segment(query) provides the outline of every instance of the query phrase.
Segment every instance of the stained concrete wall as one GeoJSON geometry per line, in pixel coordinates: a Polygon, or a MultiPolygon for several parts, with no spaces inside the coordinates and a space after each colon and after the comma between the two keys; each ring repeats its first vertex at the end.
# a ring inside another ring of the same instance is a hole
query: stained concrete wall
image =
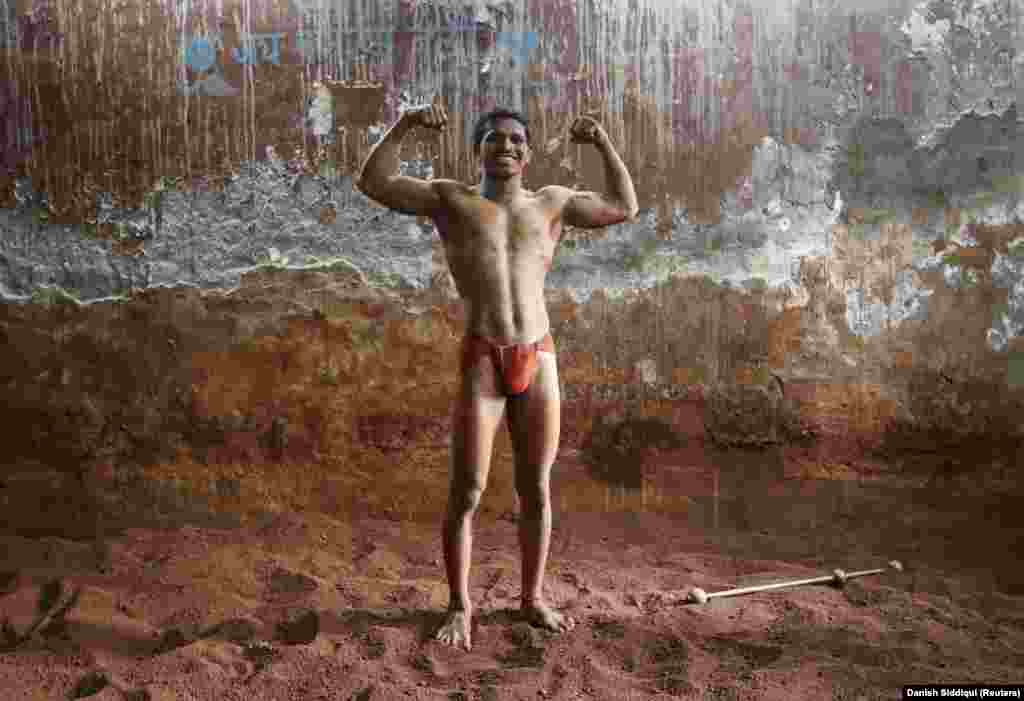
{"type": "Polygon", "coordinates": [[[1013,464],[1021,428],[1024,239],[1020,134],[1022,14],[1011,2],[842,4],[696,3],[620,0],[600,5],[561,1],[345,3],[291,2],[5,3],[3,76],[7,117],[0,246],[7,425],[21,426],[12,456],[86,472],[108,464],[217,465],[243,461],[359,464],[376,441],[393,434],[430,454],[453,388],[459,309],[431,223],[383,210],[352,189],[352,176],[370,147],[403,107],[441,95],[454,119],[448,136],[415,135],[404,149],[404,173],[477,179],[468,136],[477,113],[498,103],[526,110],[537,155],[526,185],[556,182],[602,190],[597,154],[567,143],[565,130],[582,110],[599,114],[633,174],[643,211],[636,221],[597,232],[571,231],[547,280],[562,360],[568,441],[584,442],[601,401],[654,416],[693,439],[760,445],[801,441],[852,453],[895,444],[1013,464]],[[412,389],[428,398],[420,412],[407,406],[412,389]]]}

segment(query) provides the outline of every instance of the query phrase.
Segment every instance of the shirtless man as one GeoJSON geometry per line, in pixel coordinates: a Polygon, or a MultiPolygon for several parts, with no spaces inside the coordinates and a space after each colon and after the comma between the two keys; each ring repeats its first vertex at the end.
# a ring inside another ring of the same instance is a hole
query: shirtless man
{"type": "Polygon", "coordinates": [[[545,280],[565,224],[586,228],[604,227],[634,218],[639,209],[631,178],[603,128],[589,116],[576,119],[571,128],[572,141],[596,145],[604,159],[609,195],[550,185],[534,192],[522,188],[522,174],[532,155],[525,117],[511,110],[493,110],[480,118],[474,131],[474,154],[479,156],[483,179],[473,187],[448,179],[423,180],[399,175],[398,155],[402,138],[414,127],[445,129],[448,115],[437,101],[432,105],[406,111],[368,155],[358,179],[357,189],[381,204],[405,214],[431,217],[443,242],[450,271],[467,309],[467,327],[462,349],[460,388],[454,409],[450,493],[443,528],[443,547],[451,601],[435,639],[470,650],[472,605],[468,594],[473,519],[486,486],[495,436],[505,412],[514,451],[516,489],[521,511],[518,525],[522,559],[521,613],[531,624],[557,632],[571,629],[576,621],[551,609],[543,599],[542,580],[549,547],[552,518],[549,485],[560,433],[560,392],[554,348],[544,297],[545,280]]]}

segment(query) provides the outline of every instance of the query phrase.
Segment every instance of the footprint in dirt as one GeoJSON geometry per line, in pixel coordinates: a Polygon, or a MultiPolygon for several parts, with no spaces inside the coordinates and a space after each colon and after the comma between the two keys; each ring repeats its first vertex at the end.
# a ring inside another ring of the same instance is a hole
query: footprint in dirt
{"type": "Polygon", "coordinates": [[[498,656],[498,660],[509,667],[543,667],[545,649],[545,634],[525,622],[520,622],[505,631],[505,638],[516,646],[510,652],[498,656]]]}
{"type": "Polygon", "coordinates": [[[73,689],[69,692],[68,697],[71,699],[78,699],[96,695],[105,689],[110,683],[108,676],[100,672],[92,671],[80,678],[73,689]]]}
{"type": "Polygon", "coordinates": [[[315,592],[318,587],[317,581],[306,575],[290,571],[280,567],[275,567],[269,574],[267,578],[267,589],[272,598],[282,598],[299,597],[315,592]]]}
{"type": "Polygon", "coordinates": [[[430,594],[419,589],[412,585],[400,585],[386,595],[386,598],[389,603],[399,608],[418,609],[427,607],[430,603],[430,594]]]}
{"type": "Polygon", "coordinates": [[[320,627],[319,615],[314,611],[306,608],[299,608],[288,612],[285,618],[277,623],[275,627],[275,639],[287,645],[304,645],[312,643],[319,633],[320,627]]]}
{"type": "Polygon", "coordinates": [[[593,634],[596,639],[611,640],[616,640],[624,638],[626,634],[626,626],[620,621],[613,618],[602,616],[593,618],[595,619],[590,622],[593,629],[593,634]]]}
{"type": "Polygon", "coordinates": [[[428,676],[433,681],[443,681],[452,679],[456,674],[462,671],[459,660],[445,659],[447,653],[436,651],[421,652],[413,656],[409,661],[410,666],[416,671],[428,676]]]}
{"type": "Polygon", "coordinates": [[[879,589],[867,589],[858,583],[854,582],[847,584],[844,588],[843,594],[849,603],[857,607],[878,606],[888,602],[891,597],[891,591],[879,589]]]}
{"type": "Polygon", "coordinates": [[[782,647],[771,645],[761,645],[720,637],[715,637],[709,639],[702,644],[702,649],[713,654],[723,660],[721,666],[731,669],[739,667],[757,669],[769,666],[781,657],[783,651],[782,647]]]}
{"type": "Polygon", "coordinates": [[[695,690],[689,680],[689,646],[687,642],[678,636],[670,635],[659,635],[648,642],[643,646],[644,655],[655,665],[656,688],[660,692],[676,695],[682,695],[691,693],[695,690]]]}
{"type": "Polygon", "coordinates": [[[214,624],[202,632],[202,637],[206,638],[219,639],[239,644],[248,642],[255,638],[260,627],[260,622],[255,619],[240,617],[234,617],[214,624]]]}
{"type": "Polygon", "coordinates": [[[486,670],[473,674],[470,678],[472,682],[478,685],[478,696],[481,701],[497,701],[498,697],[498,688],[506,682],[504,675],[499,670],[486,670]]]}

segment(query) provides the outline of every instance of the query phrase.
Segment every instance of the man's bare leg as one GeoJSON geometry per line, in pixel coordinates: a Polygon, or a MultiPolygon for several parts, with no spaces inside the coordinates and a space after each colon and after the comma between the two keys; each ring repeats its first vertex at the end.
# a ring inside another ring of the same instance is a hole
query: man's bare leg
{"type": "Polygon", "coordinates": [[[543,577],[550,545],[552,514],[550,495],[550,474],[557,452],[560,429],[560,396],[555,355],[542,351],[538,356],[538,372],[532,384],[524,394],[507,400],[507,419],[515,455],[515,483],[520,504],[519,535],[522,557],[521,610],[526,619],[533,624],[557,632],[571,630],[577,622],[549,608],[543,597],[543,577]]]}
{"type": "Polygon", "coordinates": [[[450,597],[448,610],[435,638],[446,644],[471,650],[471,629],[472,607],[469,595],[469,576],[471,563],[473,519],[486,486],[495,435],[503,414],[506,400],[497,390],[495,371],[491,359],[484,356],[475,367],[467,369],[462,381],[454,412],[452,446],[451,481],[448,506],[443,528],[443,546],[450,597]]]}

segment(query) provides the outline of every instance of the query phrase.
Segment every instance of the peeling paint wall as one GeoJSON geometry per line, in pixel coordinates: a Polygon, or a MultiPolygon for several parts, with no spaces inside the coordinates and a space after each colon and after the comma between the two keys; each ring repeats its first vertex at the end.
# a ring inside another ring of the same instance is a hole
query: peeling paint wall
{"type": "MultiPolygon", "coordinates": [[[[371,147],[404,107],[441,96],[454,119],[445,135],[414,134],[403,147],[403,173],[477,180],[469,134],[478,113],[500,103],[528,113],[536,156],[525,177],[528,188],[553,182],[602,190],[600,157],[564,138],[574,116],[591,111],[603,121],[633,175],[642,210],[638,220],[596,232],[570,231],[548,278],[551,304],[559,305],[569,401],[616,401],[643,392],[686,394],[694,387],[770,387],[776,374],[788,402],[803,383],[871,387],[857,412],[809,400],[802,415],[837,416],[880,433],[888,420],[927,423],[940,394],[952,418],[965,406],[1008,433],[1021,428],[1008,410],[1024,381],[1024,141],[1018,109],[1024,97],[1024,14],[1012,1],[825,3],[528,0],[338,3],[325,0],[164,0],[156,2],[0,1],[0,88],[5,172],[0,174],[0,287],[6,305],[50,304],[42,309],[78,309],[76,299],[101,305],[128,304],[146,289],[175,300],[175,290],[197,287],[209,294],[244,289],[244,277],[291,270],[296,291],[323,271],[351,277],[350,295],[379,290],[396,310],[422,304],[451,305],[456,296],[432,224],[384,210],[353,190],[351,178],[371,147]],[[993,393],[983,411],[972,385],[993,393]]],[[[724,405],[783,415],[779,400],[756,394],[725,394],[724,405]]],[[[259,343],[259,321],[239,321],[238,340],[259,343]]],[[[275,307],[265,322],[287,338],[287,309],[275,307]]],[[[197,323],[168,310],[170,327],[190,329],[197,323]]],[[[348,371],[339,365],[324,376],[345,383],[348,371]]],[[[209,376],[192,391],[217,396],[209,376]]],[[[437,334],[433,321],[419,321],[421,334],[437,334]]]]}
{"type": "MultiPolygon", "coordinates": [[[[52,2],[6,3],[11,109],[8,161],[14,182],[0,183],[8,205],[36,206],[46,225],[65,224],[64,238],[144,239],[127,248],[151,248],[166,204],[156,196],[167,178],[189,190],[220,191],[248,175],[266,181],[273,163],[311,195],[337,230],[336,209],[368,204],[350,192],[350,177],[374,141],[403,106],[441,94],[455,118],[450,134],[409,139],[407,172],[476,180],[468,133],[477,113],[497,103],[526,109],[539,155],[527,176],[527,183],[568,182],[601,189],[599,157],[563,138],[569,123],[580,111],[593,110],[603,119],[634,175],[647,226],[621,226],[633,270],[611,269],[612,285],[641,286],[678,272],[738,278],[737,263],[746,274],[801,256],[777,239],[811,241],[830,228],[834,201],[850,207],[935,210],[937,195],[959,208],[956,198],[1003,192],[996,209],[1018,197],[1016,113],[1007,109],[1019,91],[1018,18],[1008,2],[947,7],[938,2],[907,8],[850,9],[841,5],[632,2],[456,2],[333,3],[284,0],[277,2],[101,3],[91,8],[52,2]],[[967,110],[1002,116],[1003,139],[982,137],[967,110]],[[986,177],[950,180],[966,170],[984,169],[986,177]],[[716,256],[706,265],[687,238],[716,256]]],[[[603,259],[566,250],[564,267],[591,269],[603,259]]],[[[293,246],[323,257],[312,232],[296,231],[293,246]]],[[[554,283],[589,293],[588,285],[556,275],[554,283]]],[[[24,276],[14,272],[4,287],[24,293],[24,276]]],[[[219,207],[213,226],[240,226],[219,207]]],[[[201,284],[222,276],[201,273],[178,278],[201,284]]],[[[827,240],[813,248],[831,256],[827,240]]]]}

